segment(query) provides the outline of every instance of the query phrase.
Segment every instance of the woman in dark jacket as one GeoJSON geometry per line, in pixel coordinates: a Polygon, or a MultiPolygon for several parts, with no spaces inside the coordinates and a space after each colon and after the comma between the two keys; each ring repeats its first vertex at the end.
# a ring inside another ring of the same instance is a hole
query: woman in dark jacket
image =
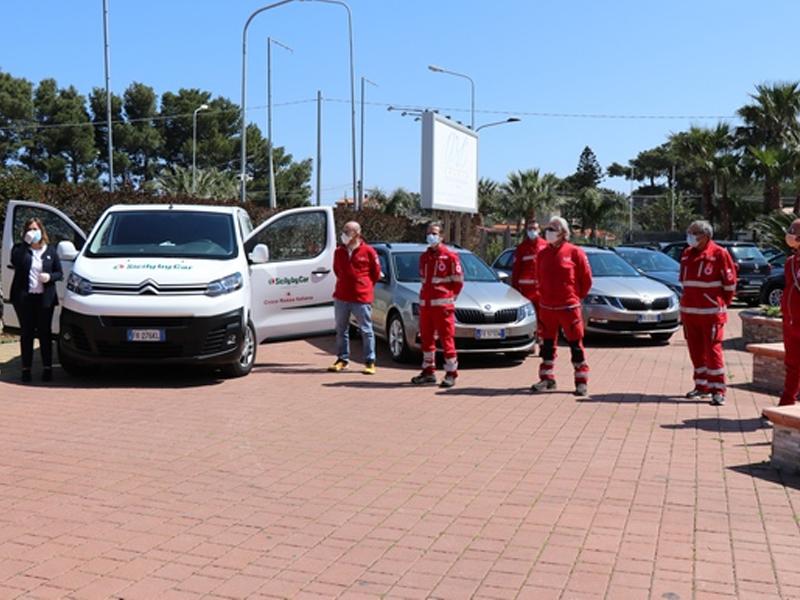
{"type": "Polygon", "coordinates": [[[44,226],[39,219],[31,218],[26,221],[21,233],[24,241],[14,245],[11,254],[11,263],[14,269],[14,275],[11,288],[11,300],[19,320],[21,331],[22,379],[25,383],[31,381],[31,372],[34,336],[39,338],[43,368],[42,381],[52,381],[52,334],[51,327],[54,308],[58,303],[55,283],[63,278],[62,268],[55,249],[49,246],[49,239],[44,226]]]}

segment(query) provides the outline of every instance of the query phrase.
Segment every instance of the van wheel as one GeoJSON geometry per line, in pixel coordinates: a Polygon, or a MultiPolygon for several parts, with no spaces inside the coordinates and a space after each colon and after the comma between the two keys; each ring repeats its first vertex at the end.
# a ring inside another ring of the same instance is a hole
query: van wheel
{"type": "Polygon", "coordinates": [[[396,362],[405,363],[410,362],[411,358],[411,353],[409,350],[404,327],[401,317],[398,313],[393,313],[390,318],[387,330],[388,345],[392,359],[396,362]]]}
{"type": "Polygon", "coordinates": [[[223,367],[222,371],[225,376],[231,378],[244,376],[250,373],[255,362],[257,347],[255,330],[252,322],[248,322],[247,326],[245,329],[241,352],[235,361],[223,367]]]}

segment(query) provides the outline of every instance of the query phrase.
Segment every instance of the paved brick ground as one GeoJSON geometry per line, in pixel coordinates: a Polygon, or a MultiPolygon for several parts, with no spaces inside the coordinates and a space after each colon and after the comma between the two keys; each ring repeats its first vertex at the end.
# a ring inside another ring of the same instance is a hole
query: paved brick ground
{"type": "MultiPolygon", "coordinates": [[[[128,370],[109,374],[89,383],[60,379],[53,387],[17,385],[18,365],[13,346],[0,346],[0,458],[0,598],[295,598],[318,597],[610,599],[800,598],[800,478],[782,477],[767,465],[771,433],[759,419],[760,409],[776,400],[749,389],[750,357],[726,341],[731,388],[728,405],[720,409],[679,398],[690,386],[690,366],[682,339],[664,347],[638,342],[590,345],[592,399],[579,401],[566,392],[530,396],[536,361],[510,366],[497,360],[469,362],[455,390],[415,389],[403,384],[415,371],[382,364],[377,377],[326,374],[331,339],[261,346],[256,372],[243,380],[221,381],[191,372],[128,370]]],[[[556,372],[566,387],[570,379],[568,357],[563,351],[556,372]]],[[[736,316],[727,337],[739,335],[736,316]]]]}

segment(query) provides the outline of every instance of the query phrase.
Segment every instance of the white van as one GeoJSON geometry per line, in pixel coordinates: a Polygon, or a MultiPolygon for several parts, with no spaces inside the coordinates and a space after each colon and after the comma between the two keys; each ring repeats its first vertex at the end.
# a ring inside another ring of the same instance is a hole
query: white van
{"type": "Polygon", "coordinates": [[[3,322],[8,329],[19,325],[9,298],[13,274],[9,253],[25,220],[34,216],[42,220],[63,264],[64,280],[57,285],[60,308],[54,316],[54,332],[59,334],[59,360],[66,371],[78,372],[97,363],[195,363],[220,366],[228,377],[248,374],[254,365],[257,343],[327,333],[334,329],[332,292],[335,284],[332,266],[336,240],[333,212],[331,207],[300,208],[281,212],[254,229],[246,212],[238,207],[183,205],[117,205],[105,211],[87,237],[74,222],[56,208],[32,202],[10,201],[7,207],[2,246],[2,274],[3,322]]]}

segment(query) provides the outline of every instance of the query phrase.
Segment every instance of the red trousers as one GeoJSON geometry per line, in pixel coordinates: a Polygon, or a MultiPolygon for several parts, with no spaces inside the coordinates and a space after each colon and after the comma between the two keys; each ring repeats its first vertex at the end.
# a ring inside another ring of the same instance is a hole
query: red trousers
{"type": "Polygon", "coordinates": [[[800,392],[800,331],[794,328],[787,326],[784,321],[783,335],[785,354],[784,360],[786,369],[784,387],[783,393],[780,400],[779,405],[783,406],[795,404],[797,397],[800,392]]]}
{"type": "Polygon", "coordinates": [[[421,343],[423,358],[422,366],[423,372],[431,374],[435,372],[436,365],[435,358],[436,344],[435,340],[437,334],[442,348],[445,361],[445,373],[457,377],[458,363],[454,337],[455,333],[455,325],[454,308],[450,306],[430,306],[420,308],[419,320],[421,343]]]}
{"type": "Polygon", "coordinates": [[[725,369],[722,345],[724,334],[724,322],[715,316],[684,314],[682,316],[685,337],[694,369],[694,379],[695,389],[701,392],[725,394],[726,388],[725,369]]]}
{"type": "Polygon", "coordinates": [[[540,307],[539,315],[539,333],[542,339],[541,348],[541,356],[542,360],[539,370],[539,380],[555,380],[554,371],[555,358],[557,353],[556,346],[559,330],[563,330],[565,337],[570,345],[575,384],[588,383],[589,368],[585,356],[585,352],[583,344],[584,330],[582,311],[580,307],[556,310],[540,307]]]}

